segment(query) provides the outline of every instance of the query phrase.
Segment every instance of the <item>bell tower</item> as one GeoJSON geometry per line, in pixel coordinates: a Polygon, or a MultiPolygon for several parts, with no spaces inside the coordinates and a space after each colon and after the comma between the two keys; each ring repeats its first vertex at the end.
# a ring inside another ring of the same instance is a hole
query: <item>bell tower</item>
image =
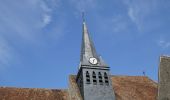
{"type": "Polygon", "coordinates": [[[114,91],[112,86],[112,82],[110,78],[110,72],[109,74],[110,67],[108,67],[101,57],[100,55],[99,57],[95,49],[94,45],[90,36],[84,19],[84,15],[83,14],[82,36],[81,54],[80,59],[79,70],[76,79],[76,81],[80,90],[83,100],[115,100],[115,98],[114,91]]]}

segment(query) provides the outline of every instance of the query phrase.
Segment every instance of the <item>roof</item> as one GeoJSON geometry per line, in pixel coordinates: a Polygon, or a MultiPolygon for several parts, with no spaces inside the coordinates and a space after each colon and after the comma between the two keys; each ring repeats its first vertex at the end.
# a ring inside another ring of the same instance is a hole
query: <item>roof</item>
{"type": "Polygon", "coordinates": [[[46,89],[30,88],[23,88],[7,87],[1,87],[0,90],[0,100],[68,100],[68,94],[67,90],[51,89],[46,89]]]}
{"type": "Polygon", "coordinates": [[[148,78],[149,77],[143,76],[112,76],[112,84],[115,91],[116,98],[118,98],[115,100],[156,100],[157,96],[157,83],[148,78]]]}
{"type": "MultiPolygon", "coordinates": [[[[47,89],[29,88],[19,88],[1,87],[0,90],[0,100],[82,100],[80,93],[75,80],[76,75],[70,75],[69,80],[69,89],[65,90],[59,89],[47,89]]],[[[157,94],[157,83],[153,81],[147,77],[143,76],[111,76],[113,88],[114,88],[116,97],[116,100],[156,100],[157,94]]]]}

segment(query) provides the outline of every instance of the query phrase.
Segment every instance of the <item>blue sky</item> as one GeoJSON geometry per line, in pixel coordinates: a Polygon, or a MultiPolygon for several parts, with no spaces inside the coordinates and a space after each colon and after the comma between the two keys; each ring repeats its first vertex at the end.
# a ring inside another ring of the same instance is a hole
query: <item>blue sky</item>
{"type": "Polygon", "coordinates": [[[71,74],[77,74],[80,56],[81,39],[82,31],[82,23],[81,12],[85,10],[85,15],[88,28],[97,50],[98,54],[102,56],[103,58],[111,68],[111,73],[114,75],[133,75],[141,76],[143,71],[145,71],[147,76],[156,81],[157,81],[159,61],[159,55],[170,55],[170,0],[1,0],[0,7],[0,86],[21,87],[53,88],[68,88],[68,76],[71,74]]]}

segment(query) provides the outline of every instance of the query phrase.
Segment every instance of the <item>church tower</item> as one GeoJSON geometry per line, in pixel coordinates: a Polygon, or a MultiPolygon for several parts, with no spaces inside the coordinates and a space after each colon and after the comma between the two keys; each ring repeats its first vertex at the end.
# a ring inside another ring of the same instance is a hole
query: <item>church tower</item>
{"type": "Polygon", "coordinates": [[[83,100],[115,100],[115,97],[112,85],[112,82],[110,78],[110,72],[109,74],[110,66],[109,68],[103,60],[102,60],[101,56],[98,55],[96,51],[93,43],[91,38],[90,38],[89,34],[84,18],[83,19],[83,25],[82,30],[83,28],[81,51],[80,61],[78,75],[77,73],[76,81],[80,90],[80,92],[83,98],[83,100]]]}

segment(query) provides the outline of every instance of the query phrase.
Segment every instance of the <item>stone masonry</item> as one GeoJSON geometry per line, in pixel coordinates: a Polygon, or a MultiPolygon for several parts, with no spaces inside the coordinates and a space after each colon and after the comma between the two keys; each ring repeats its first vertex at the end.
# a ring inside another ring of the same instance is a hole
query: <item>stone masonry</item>
{"type": "Polygon", "coordinates": [[[159,79],[158,92],[158,100],[170,100],[170,57],[165,56],[161,56],[160,59],[159,75],[159,79]]]}

